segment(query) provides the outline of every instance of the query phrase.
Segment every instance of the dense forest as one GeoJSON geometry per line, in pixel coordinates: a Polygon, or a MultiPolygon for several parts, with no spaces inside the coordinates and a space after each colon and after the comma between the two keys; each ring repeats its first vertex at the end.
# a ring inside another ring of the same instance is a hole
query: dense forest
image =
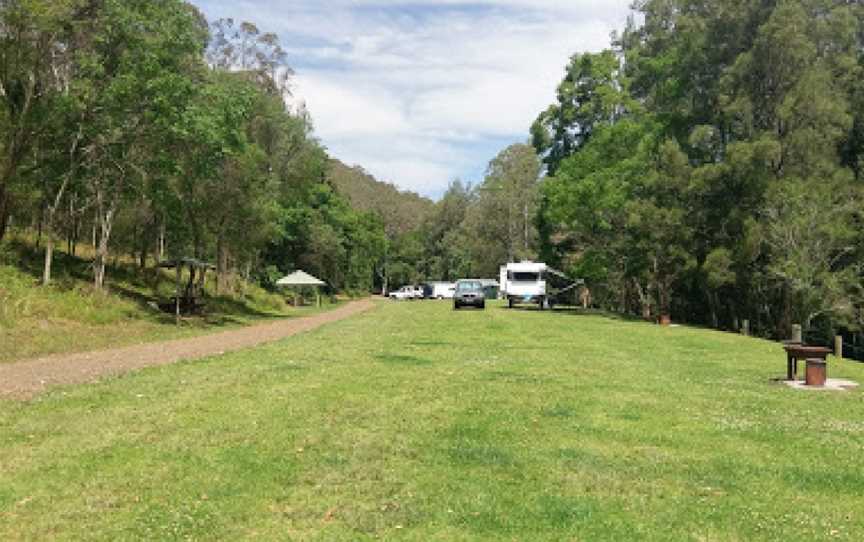
{"type": "Polygon", "coordinates": [[[864,257],[861,192],[864,174],[864,5],[846,0],[645,0],[635,3],[640,16],[615,38],[613,48],[596,54],[575,54],[558,89],[557,101],[539,116],[532,128],[532,139],[550,175],[543,183],[539,218],[543,256],[590,281],[596,304],[652,318],[665,312],[682,321],[736,330],[745,319],[762,336],[788,337],[792,322],[801,323],[813,333],[862,328],[862,264],[864,257]]]}
{"type": "Polygon", "coordinates": [[[864,116],[864,6],[847,0],[642,0],[634,3],[634,16],[606,51],[573,55],[554,102],[538,116],[524,142],[509,146],[490,161],[484,180],[473,186],[456,179],[437,203],[374,179],[359,166],[344,165],[316,139],[309,113],[290,104],[292,70],[279,36],[231,19],[208,22],[194,6],[182,0],[11,0],[0,3],[0,239],[17,230],[36,237],[45,254],[43,283],[52,281],[52,252],[61,241],[73,254],[82,242],[94,246],[93,285],[103,290],[110,256],[133,256],[145,269],[168,257],[193,257],[216,263],[219,290],[230,293],[243,280],[269,285],[282,274],[299,267],[319,276],[338,291],[381,291],[407,283],[471,276],[494,277],[504,261],[538,257],[587,282],[595,307],[652,318],[669,313],[678,321],[737,330],[745,319],[755,334],[785,338],[792,323],[801,322],[812,333],[854,332],[862,328],[864,116]]]}

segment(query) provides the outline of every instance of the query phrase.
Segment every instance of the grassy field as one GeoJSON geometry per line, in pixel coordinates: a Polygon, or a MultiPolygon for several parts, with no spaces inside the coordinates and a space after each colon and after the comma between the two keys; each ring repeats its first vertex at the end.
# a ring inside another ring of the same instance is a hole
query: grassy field
{"type": "MultiPolygon", "coordinates": [[[[0,363],[54,353],[82,351],[191,336],[249,324],[264,319],[306,315],[318,311],[311,307],[294,308],[287,305],[283,297],[249,285],[245,299],[235,296],[209,297],[205,316],[184,319],[179,327],[173,317],[158,310],[153,304],[171,298],[176,288],[173,277],[167,271],[146,277],[132,261],[120,260],[108,270],[108,295],[96,295],[92,292],[90,263],[87,258],[71,257],[60,250],[56,255],[54,282],[48,289],[40,286],[43,253],[34,249],[31,240],[20,239],[0,244],[0,363]]],[[[215,289],[211,280],[207,291],[212,293],[215,289]]]]}
{"type": "MultiPolygon", "coordinates": [[[[0,402],[0,539],[122,539],[441,540],[861,540],[864,535],[864,394],[793,391],[771,380],[785,372],[785,358],[778,344],[690,328],[664,328],[606,317],[503,309],[453,312],[447,302],[383,303],[373,312],[259,349],[145,371],[99,385],[58,390],[31,403],[0,402]]],[[[830,375],[864,381],[864,365],[832,360],[830,375]]]]}

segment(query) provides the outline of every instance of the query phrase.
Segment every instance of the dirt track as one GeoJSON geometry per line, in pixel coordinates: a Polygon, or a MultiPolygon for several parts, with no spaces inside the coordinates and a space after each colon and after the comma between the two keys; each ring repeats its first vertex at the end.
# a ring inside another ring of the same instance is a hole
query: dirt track
{"type": "Polygon", "coordinates": [[[353,302],[334,310],[309,317],[282,320],[199,337],[83,353],[54,355],[0,366],[0,399],[30,399],[55,386],[94,382],[108,376],[123,374],[146,367],[164,365],[248,348],[314,329],[324,324],[340,320],[371,309],[375,305],[370,299],[353,302]]]}

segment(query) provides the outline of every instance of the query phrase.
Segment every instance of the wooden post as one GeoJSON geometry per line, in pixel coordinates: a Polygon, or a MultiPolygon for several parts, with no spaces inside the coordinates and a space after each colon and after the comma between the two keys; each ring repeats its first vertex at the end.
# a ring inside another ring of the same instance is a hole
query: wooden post
{"type": "Polygon", "coordinates": [[[321,308],[321,298],[320,291],[319,287],[316,286],[315,291],[316,289],[316,304],[318,308],[321,308]]]}
{"type": "Polygon", "coordinates": [[[839,335],[835,336],[834,355],[839,359],[843,359],[843,337],[839,335]]]}
{"type": "Polygon", "coordinates": [[[749,325],[749,320],[747,319],[742,320],[741,334],[746,335],[744,336],[749,336],[750,332],[749,325]]]}
{"type": "Polygon", "coordinates": [[[802,326],[799,324],[792,324],[792,335],[791,340],[792,342],[803,343],[802,336],[802,326]]]}

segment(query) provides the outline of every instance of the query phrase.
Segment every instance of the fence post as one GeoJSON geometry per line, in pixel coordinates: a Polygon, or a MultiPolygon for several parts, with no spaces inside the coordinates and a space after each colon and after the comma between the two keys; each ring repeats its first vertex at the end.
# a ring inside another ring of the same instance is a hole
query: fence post
{"type": "Polygon", "coordinates": [[[749,320],[745,318],[742,322],[741,333],[745,336],[749,336],[750,332],[749,325],[749,320]]]}
{"type": "Polygon", "coordinates": [[[835,336],[834,353],[835,357],[839,359],[843,359],[843,337],[839,335],[835,336]]]}
{"type": "Polygon", "coordinates": [[[800,324],[792,324],[792,334],[791,341],[793,342],[802,343],[802,328],[800,324]]]}

